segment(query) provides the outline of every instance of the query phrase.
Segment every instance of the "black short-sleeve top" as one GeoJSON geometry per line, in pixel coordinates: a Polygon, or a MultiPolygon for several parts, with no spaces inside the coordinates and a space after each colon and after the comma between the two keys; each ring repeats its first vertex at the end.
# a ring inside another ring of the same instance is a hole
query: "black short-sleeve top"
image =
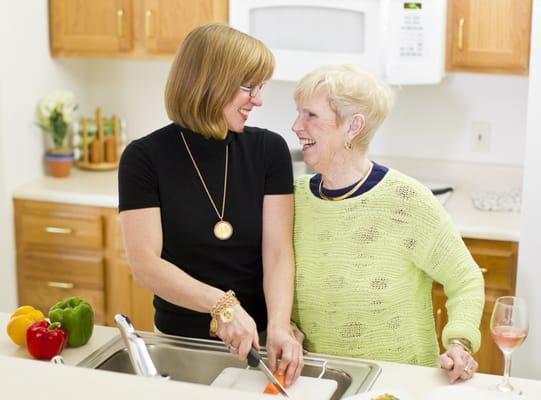
{"type": "MultiPolygon", "coordinates": [[[[196,279],[223,290],[234,290],[242,305],[255,320],[260,331],[266,328],[267,316],[262,285],[262,258],[261,249],[263,196],[268,195],[293,193],[291,157],[285,140],[275,132],[247,126],[242,133],[229,132],[225,140],[208,139],[176,124],[170,124],[146,136],[131,142],[122,153],[119,169],[119,211],[155,207],[160,207],[163,241],[161,257],[177,266],[196,279]],[[224,219],[232,224],[234,231],[230,240],[218,240],[212,231],[219,219],[198,176],[181,137],[181,130],[216,206],[221,211],[224,185],[225,153],[227,145],[229,161],[224,219]]],[[[210,315],[189,310],[175,305],[155,295],[154,300],[156,328],[165,333],[191,337],[208,338],[210,315]]]]}

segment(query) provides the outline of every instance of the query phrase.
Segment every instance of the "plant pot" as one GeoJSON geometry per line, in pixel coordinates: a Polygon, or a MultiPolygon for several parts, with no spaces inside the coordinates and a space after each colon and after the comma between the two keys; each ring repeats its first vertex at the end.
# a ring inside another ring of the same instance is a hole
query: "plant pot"
{"type": "Polygon", "coordinates": [[[68,177],[70,173],[73,164],[74,156],[73,152],[69,153],[61,153],[47,152],[45,155],[46,162],[51,176],[61,178],[68,177]]]}

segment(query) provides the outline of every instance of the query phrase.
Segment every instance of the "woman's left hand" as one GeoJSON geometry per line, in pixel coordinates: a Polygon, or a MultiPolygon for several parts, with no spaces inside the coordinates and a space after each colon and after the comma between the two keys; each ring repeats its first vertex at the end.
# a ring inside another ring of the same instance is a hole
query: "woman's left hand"
{"type": "Polygon", "coordinates": [[[438,361],[443,369],[447,370],[450,383],[452,383],[460,379],[465,380],[470,379],[478,369],[478,364],[472,356],[471,354],[466,351],[460,346],[452,343],[448,348],[447,351],[439,356],[438,361]]]}
{"type": "Polygon", "coordinates": [[[296,381],[300,374],[304,365],[302,346],[293,334],[291,327],[288,325],[280,328],[267,328],[267,335],[266,349],[269,357],[269,368],[273,371],[277,370],[280,373],[285,373],[285,382],[288,387],[296,381]]]}

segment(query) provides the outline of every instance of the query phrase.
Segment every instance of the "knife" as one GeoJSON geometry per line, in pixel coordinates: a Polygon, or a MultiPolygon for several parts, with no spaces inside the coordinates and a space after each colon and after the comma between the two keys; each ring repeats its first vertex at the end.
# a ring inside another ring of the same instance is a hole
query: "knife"
{"type": "Polygon", "coordinates": [[[278,380],[272,373],[268,367],[263,362],[261,354],[252,346],[247,358],[248,358],[248,363],[250,367],[256,367],[263,371],[267,378],[278,390],[282,395],[288,398],[291,398],[285,389],[278,380]]]}

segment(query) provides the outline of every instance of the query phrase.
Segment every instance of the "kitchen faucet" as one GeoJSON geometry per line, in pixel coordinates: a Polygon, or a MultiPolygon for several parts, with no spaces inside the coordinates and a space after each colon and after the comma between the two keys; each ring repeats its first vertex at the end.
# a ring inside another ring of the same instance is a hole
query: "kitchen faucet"
{"type": "Polygon", "coordinates": [[[169,379],[168,375],[159,374],[156,369],[143,339],[136,333],[132,324],[129,318],[122,314],[116,314],[114,317],[116,323],[121,333],[122,338],[126,346],[132,366],[136,374],[141,376],[157,378],[169,379]]]}

